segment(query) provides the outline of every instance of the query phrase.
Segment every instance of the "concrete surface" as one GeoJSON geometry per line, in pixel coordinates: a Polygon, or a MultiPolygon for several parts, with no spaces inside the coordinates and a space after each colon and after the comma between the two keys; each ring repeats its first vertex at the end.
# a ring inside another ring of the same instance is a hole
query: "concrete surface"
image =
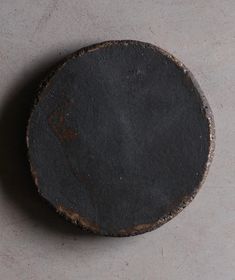
{"type": "Polygon", "coordinates": [[[91,280],[108,279],[175,279],[235,280],[235,155],[234,151],[235,133],[235,116],[234,112],[235,100],[235,0],[166,0],[162,1],[152,0],[127,1],[101,0],[72,1],[60,0],[0,0],[0,170],[0,279],[40,279],[87,279],[91,280]],[[172,53],[185,63],[195,75],[206,95],[214,112],[217,134],[216,155],[206,182],[194,201],[177,217],[156,231],[132,238],[106,238],[80,233],[78,229],[62,220],[39,198],[31,181],[25,159],[24,130],[35,84],[43,75],[47,69],[66,55],[85,45],[109,39],[134,39],[146,41],[159,45],[172,53]]]}

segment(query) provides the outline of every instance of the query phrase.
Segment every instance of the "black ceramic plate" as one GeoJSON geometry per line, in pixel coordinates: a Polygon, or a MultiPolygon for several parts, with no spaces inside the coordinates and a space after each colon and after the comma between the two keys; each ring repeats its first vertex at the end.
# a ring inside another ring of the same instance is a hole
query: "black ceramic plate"
{"type": "Polygon", "coordinates": [[[41,89],[29,121],[27,138],[31,168],[39,193],[53,205],[57,211],[73,222],[90,231],[104,235],[119,236],[133,235],[149,231],[161,225],[173,217],[189,203],[197,192],[208,170],[212,157],[214,145],[214,127],[211,111],[199,87],[186,67],[166,52],[150,44],[136,41],[111,41],[84,48],[67,58],[65,62],[56,69],[41,89]]]}

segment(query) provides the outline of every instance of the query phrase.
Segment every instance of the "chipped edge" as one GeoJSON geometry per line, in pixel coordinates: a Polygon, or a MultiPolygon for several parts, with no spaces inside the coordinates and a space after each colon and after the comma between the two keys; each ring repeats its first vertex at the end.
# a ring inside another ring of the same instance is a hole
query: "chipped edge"
{"type": "Polygon", "coordinates": [[[83,217],[71,209],[69,209],[65,207],[62,205],[58,205],[54,208],[56,208],[56,211],[74,224],[76,225],[80,225],[82,228],[83,229],[90,231],[91,231],[98,234],[100,232],[100,228],[99,225],[98,225],[83,217]]]}

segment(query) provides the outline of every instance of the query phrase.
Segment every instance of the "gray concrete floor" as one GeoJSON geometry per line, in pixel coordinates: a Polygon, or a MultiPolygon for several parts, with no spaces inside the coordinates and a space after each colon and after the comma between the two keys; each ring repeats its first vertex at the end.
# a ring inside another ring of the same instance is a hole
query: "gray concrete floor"
{"type": "Polygon", "coordinates": [[[0,0],[0,192],[0,279],[35,279],[39,280],[52,279],[86,279],[90,280],[109,279],[174,279],[235,280],[235,155],[234,151],[235,131],[235,0],[229,0],[137,0],[89,0],[83,1],[69,0],[0,0]],[[217,133],[216,155],[206,182],[194,201],[181,214],[158,230],[140,236],[128,238],[104,238],[80,233],[78,229],[62,220],[40,200],[30,179],[24,155],[24,129],[35,82],[41,78],[47,69],[66,55],[85,45],[109,39],[134,39],[151,42],[169,51],[185,63],[194,74],[205,93],[214,113],[217,133]]]}

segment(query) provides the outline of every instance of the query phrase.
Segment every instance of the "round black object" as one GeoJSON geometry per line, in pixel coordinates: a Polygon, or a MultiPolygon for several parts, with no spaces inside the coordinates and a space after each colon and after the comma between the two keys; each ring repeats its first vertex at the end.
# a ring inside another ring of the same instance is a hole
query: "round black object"
{"type": "Polygon", "coordinates": [[[150,44],[136,41],[109,41],[82,49],[72,55],[53,72],[41,88],[30,118],[27,139],[31,169],[39,193],[55,207],[57,211],[73,222],[90,231],[104,235],[119,236],[133,235],[149,231],[161,225],[173,217],[192,200],[202,183],[211,161],[214,148],[214,126],[211,111],[199,87],[186,67],[168,53],[150,44]]]}

